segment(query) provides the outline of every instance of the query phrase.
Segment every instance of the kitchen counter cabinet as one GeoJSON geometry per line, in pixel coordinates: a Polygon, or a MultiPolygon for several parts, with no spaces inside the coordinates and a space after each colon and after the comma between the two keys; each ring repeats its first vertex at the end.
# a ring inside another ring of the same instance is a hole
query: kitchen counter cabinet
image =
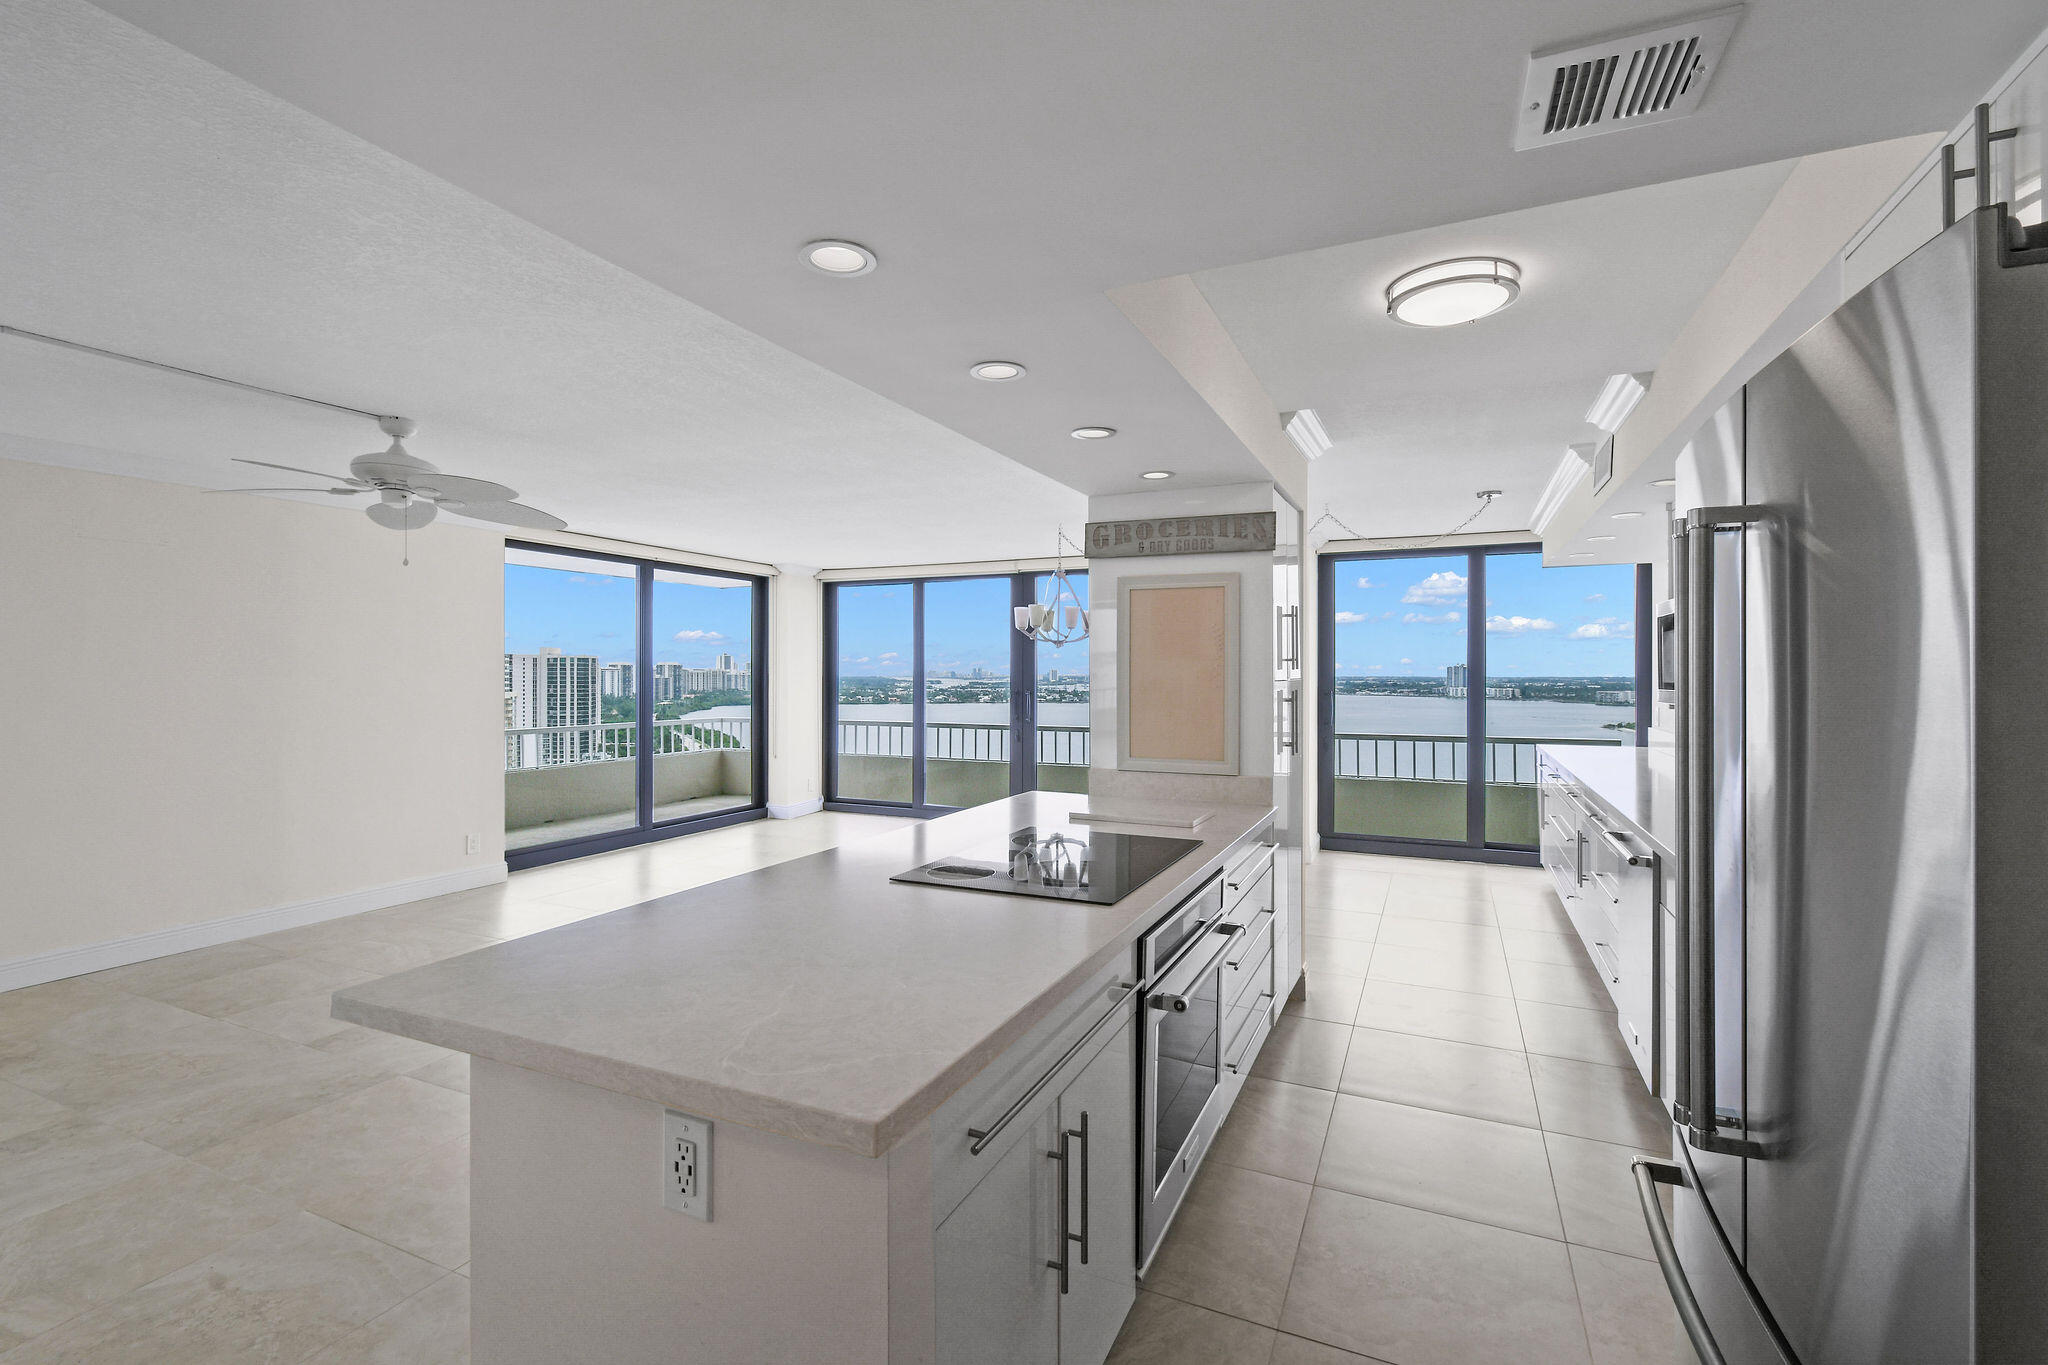
{"type": "Polygon", "coordinates": [[[472,1053],[472,1348],[478,1365],[572,1362],[1035,1362],[1100,1365],[1135,1295],[1135,940],[1224,869],[1243,869],[1268,836],[1270,808],[1222,807],[1199,829],[1199,847],[1110,907],[890,883],[892,873],[1003,839],[1022,825],[1058,826],[1086,797],[1032,792],[336,993],[336,1016],[472,1053]],[[667,1109],[708,1120],[709,1222],[664,1207],[667,1109]],[[1031,1094],[983,1160],[965,1157],[967,1127],[982,1127],[1031,1094]],[[1070,1240],[1066,1294],[1057,1269],[1063,1193],[1070,1240]]]}

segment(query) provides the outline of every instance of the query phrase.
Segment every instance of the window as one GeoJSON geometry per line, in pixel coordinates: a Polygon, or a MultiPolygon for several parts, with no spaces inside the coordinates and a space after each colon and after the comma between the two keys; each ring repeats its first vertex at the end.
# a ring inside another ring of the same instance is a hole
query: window
{"type": "MultiPolygon", "coordinates": [[[[939,811],[981,804],[1035,787],[1076,792],[1087,790],[1089,671],[1086,641],[1058,648],[1034,643],[1013,629],[1012,610],[1044,592],[1049,575],[1010,575],[828,585],[826,621],[828,666],[827,797],[835,806],[939,811]]],[[[1086,602],[1086,574],[1070,573],[1070,579],[1086,602]]]]}
{"type": "Polygon", "coordinates": [[[1450,856],[1532,851],[1537,841],[1535,756],[1538,744],[1624,745],[1640,742],[1640,596],[1636,566],[1543,567],[1539,546],[1516,546],[1432,554],[1386,553],[1325,557],[1322,564],[1322,834],[1331,847],[1450,856]]]}
{"type": "Polygon", "coordinates": [[[760,578],[508,543],[505,577],[504,721],[507,861],[517,868],[759,815],[764,775],[762,653],[765,583],[760,578]]]}

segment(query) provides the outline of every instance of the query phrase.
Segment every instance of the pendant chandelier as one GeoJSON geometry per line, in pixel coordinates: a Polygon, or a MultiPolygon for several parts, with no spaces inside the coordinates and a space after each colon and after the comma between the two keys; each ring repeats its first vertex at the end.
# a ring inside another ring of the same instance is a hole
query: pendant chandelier
{"type": "Polygon", "coordinates": [[[1079,555],[1081,548],[1070,540],[1060,528],[1056,542],[1055,570],[1048,582],[1042,600],[1013,608],[1013,620],[1018,630],[1035,641],[1057,647],[1087,639],[1089,630],[1088,614],[1064,568],[1063,547],[1071,545],[1079,555]]]}

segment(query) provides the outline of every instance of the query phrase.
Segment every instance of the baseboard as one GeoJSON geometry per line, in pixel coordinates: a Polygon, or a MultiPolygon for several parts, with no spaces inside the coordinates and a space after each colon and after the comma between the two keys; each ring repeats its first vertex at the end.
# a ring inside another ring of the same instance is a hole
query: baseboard
{"type": "Polygon", "coordinates": [[[793,819],[821,811],[824,806],[824,798],[820,795],[801,802],[784,804],[772,803],[767,804],[766,809],[770,817],[777,819],[793,819]]]}
{"type": "Polygon", "coordinates": [[[113,940],[0,961],[0,992],[84,974],[496,883],[506,879],[506,865],[501,861],[455,871],[113,940]]]}

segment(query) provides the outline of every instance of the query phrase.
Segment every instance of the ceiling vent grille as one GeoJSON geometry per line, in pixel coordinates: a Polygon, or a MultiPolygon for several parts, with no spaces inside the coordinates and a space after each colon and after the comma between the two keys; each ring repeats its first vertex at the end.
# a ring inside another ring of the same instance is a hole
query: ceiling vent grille
{"type": "Polygon", "coordinates": [[[1743,9],[1735,6],[1657,28],[1564,50],[1535,54],[1529,59],[1515,137],[1518,150],[1684,117],[1696,110],[1743,9]]]}

